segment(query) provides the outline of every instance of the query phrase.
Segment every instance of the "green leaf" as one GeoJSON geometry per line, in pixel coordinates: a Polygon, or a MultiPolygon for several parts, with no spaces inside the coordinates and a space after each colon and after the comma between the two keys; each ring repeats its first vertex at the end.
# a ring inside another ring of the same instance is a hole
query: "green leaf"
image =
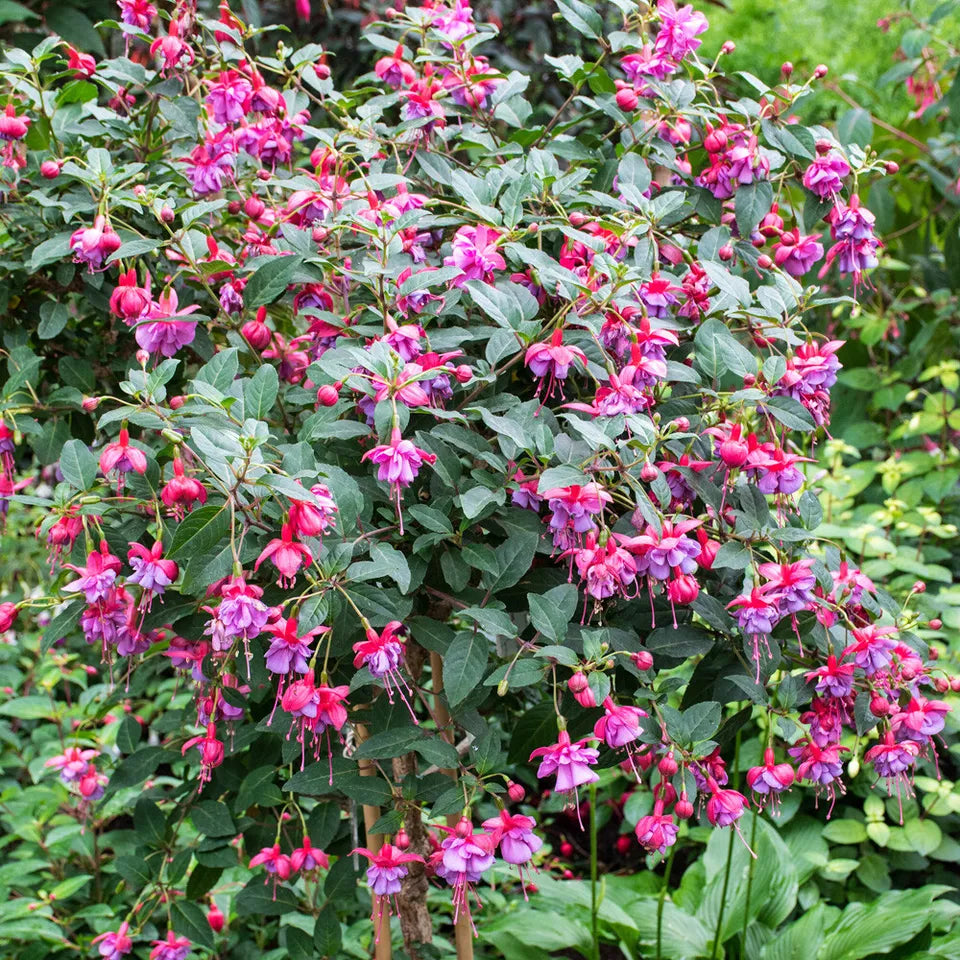
{"type": "Polygon", "coordinates": [[[540,539],[538,532],[517,529],[513,531],[505,542],[495,549],[495,554],[498,566],[497,573],[485,578],[490,592],[494,593],[513,586],[529,573],[540,539]]]}
{"type": "Polygon", "coordinates": [[[121,788],[137,786],[154,773],[160,764],[171,757],[170,752],[161,747],[145,746],[123,760],[115,770],[107,788],[111,792],[121,788]]]}
{"type": "Polygon", "coordinates": [[[195,828],[202,834],[209,837],[222,837],[235,835],[237,831],[228,807],[224,802],[213,800],[205,800],[193,805],[190,811],[190,817],[195,828]]]}
{"type": "Polygon", "coordinates": [[[814,530],[822,523],[823,517],[823,511],[818,496],[811,490],[806,490],[799,499],[798,506],[801,520],[804,526],[809,530],[814,530]]]}
{"type": "Polygon", "coordinates": [[[865,826],[861,821],[843,818],[831,821],[824,825],[822,832],[824,838],[834,843],[843,844],[859,844],[868,838],[865,826]]]}
{"type": "Polygon", "coordinates": [[[580,0],[556,0],[556,5],[563,21],[583,35],[593,39],[599,39],[603,30],[603,19],[595,9],[580,0]]]}
{"type": "Polygon", "coordinates": [[[214,941],[213,932],[203,912],[197,904],[178,898],[173,904],[171,911],[172,925],[175,933],[182,935],[204,948],[210,950],[214,949],[214,941]]]}
{"type": "Polygon", "coordinates": [[[117,730],[116,745],[121,752],[126,754],[133,753],[140,739],[142,731],[139,723],[133,716],[127,715],[121,720],[117,730]]]}
{"type": "Polygon", "coordinates": [[[59,464],[61,472],[66,480],[79,491],[89,490],[95,482],[98,468],[97,461],[84,443],[78,439],[71,439],[64,444],[61,452],[59,464]]]}
{"type": "Polygon", "coordinates": [[[51,339],[57,336],[64,328],[69,318],[69,313],[65,304],[59,302],[49,301],[40,306],[40,322],[37,328],[37,336],[41,339],[51,339]]]}
{"type": "Polygon", "coordinates": [[[853,144],[865,148],[869,145],[873,136],[873,124],[869,112],[863,108],[857,107],[845,112],[839,119],[836,125],[837,136],[841,143],[846,146],[853,144]]]}
{"type": "Polygon", "coordinates": [[[244,383],[244,417],[260,420],[265,420],[274,406],[279,390],[279,379],[276,367],[271,364],[262,364],[253,376],[244,383]]]}
{"type": "Polygon", "coordinates": [[[86,605],[82,599],[77,599],[68,603],[65,608],[53,618],[44,631],[41,640],[41,652],[45,653],[58,640],[79,629],[79,618],[86,605]]]}
{"type": "Polygon", "coordinates": [[[410,752],[418,742],[425,737],[425,733],[417,727],[411,726],[403,726],[372,735],[362,742],[352,756],[356,759],[385,759],[397,757],[410,752]]]}
{"type": "Polygon", "coordinates": [[[717,379],[728,370],[741,376],[757,373],[757,361],[753,354],[737,340],[721,320],[713,317],[703,322],[697,330],[694,338],[695,356],[697,365],[708,378],[717,379]]]}
{"type": "Polygon", "coordinates": [[[314,945],[320,956],[330,960],[341,955],[342,940],[340,923],[333,905],[329,902],[317,916],[314,931],[314,945]]]}
{"type": "Polygon", "coordinates": [[[807,432],[816,431],[816,423],[807,408],[792,397],[780,396],[773,396],[763,400],[763,405],[772,415],[776,419],[790,430],[797,430],[807,432]]]}
{"type": "Polygon", "coordinates": [[[256,269],[249,278],[244,289],[244,303],[247,308],[253,308],[271,303],[285,291],[303,262],[303,257],[299,255],[287,255],[285,256],[272,256],[256,269]]]}
{"type": "Polygon", "coordinates": [[[153,882],[156,874],[155,868],[151,867],[143,858],[138,856],[125,855],[117,857],[114,863],[118,874],[135,889],[139,889],[153,882]]]}
{"type": "Polygon", "coordinates": [[[904,825],[904,834],[910,846],[914,851],[922,856],[926,856],[934,852],[941,844],[943,837],[942,831],[936,822],[930,819],[923,820],[917,818],[908,820],[904,825]]]}
{"type": "Polygon", "coordinates": [[[280,793],[274,782],[276,770],[273,764],[258,767],[250,772],[243,780],[238,791],[234,806],[236,811],[240,813],[255,804],[271,805],[282,800],[280,793]],[[269,804],[263,802],[269,800],[269,804]]]}
{"type": "Polygon", "coordinates": [[[428,763],[433,764],[442,769],[451,769],[456,768],[459,762],[459,756],[454,746],[438,737],[433,737],[421,740],[414,745],[416,752],[428,763]]]}
{"type": "Polygon", "coordinates": [[[857,960],[878,953],[888,953],[899,944],[906,942],[931,922],[931,907],[934,899],[947,891],[946,887],[929,885],[916,890],[888,892],[869,903],[851,903],[845,907],[837,924],[830,929],[816,955],[816,960],[857,960]]]}
{"type": "Polygon", "coordinates": [[[228,348],[219,351],[198,371],[194,379],[210,385],[217,389],[220,393],[227,393],[237,374],[239,369],[238,348],[228,348]]]}
{"type": "Polygon", "coordinates": [[[0,716],[7,716],[19,719],[39,719],[48,718],[57,711],[57,707],[49,696],[20,696],[0,705],[0,716]]]}
{"type": "Polygon", "coordinates": [[[209,504],[191,512],[176,528],[171,545],[167,553],[168,559],[175,559],[182,556],[193,558],[204,555],[226,538],[230,528],[230,518],[225,506],[209,504]]]}
{"type": "Polygon", "coordinates": [[[277,885],[275,892],[271,884],[265,884],[262,876],[256,874],[237,895],[232,905],[238,916],[277,916],[289,913],[299,908],[299,902],[295,894],[287,886],[277,885]]]}
{"type": "Polygon", "coordinates": [[[128,259],[143,256],[154,252],[160,246],[162,241],[158,239],[135,239],[122,244],[106,261],[107,266],[120,259],[128,259]]]}
{"type": "Polygon", "coordinates": [[[464,700],[482,681],[487,662],[489,642],[485,636],[479,632],[461,631],[452,642],[444,658],[444,691],[451,708],[464,700]]]}
{"type": "Polygon", "coordinates": [[[735,196],[735,210],[737,226],[741,237],[749,238],[762,219],[770,210],[773,199],[773,187],[769,180],[754,180],[751,184],[742,184],[737,188],[735,196]]]}
{"type": "Polygon", "coordinates": [[[561,642],[566,636],[570,620],[576,609],[579,594],[576,586],[569,584],[563,584],[548,591],[544,595],[528,594],[527,597],[531,620],[535,628],[545,637],[555,642],[561,642]]]}
{"type": "Polygon", "coordinates": [[[154,801],[146,797],[141,797],[136,804],[134,812],[134,824],[137,834],[138,840],[150,846],[157,847],[161,845],[166,833],[166,817],[154,801]]]}
{"type": "Polygon", "coordinates": [[[362,776],[354,763],[344,765],[334,762],[333,784],[330,783],[329,766],[327,762],[318,762],[307,766],[304,770],[297,773],[283,785],[283,791],[313,796],[321,796],[336,792],[340,792],[359,803],[385,807],[391,800],[392,792],[389,785],[378,776],[362,776]]]}

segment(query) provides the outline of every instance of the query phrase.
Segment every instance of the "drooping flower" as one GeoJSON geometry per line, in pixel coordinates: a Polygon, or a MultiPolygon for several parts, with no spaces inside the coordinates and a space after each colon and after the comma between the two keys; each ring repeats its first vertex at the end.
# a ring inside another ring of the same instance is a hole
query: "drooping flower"
{"type": "Polygon", "coordinates": [[[152,941],[153,949],[150,953],[150,960],[185,960],[192,948],[192,943],[187,937],[177,937],[173,930],[168,930],[166,939],[152,941]]]}
{"type": "Polygon", "coordinates": [[[891,652],[896,648],[897,627],[871,624],[865,627],[854,629],[852,633],[854,642],[846,647],[842,652],[843,658],[853,654],[855,664],[863,670],[867,676],[872,676],[879,671],[887,669],[891,662],[891,652]]]}
{"type": "Polygon", "coordinates": [[[850,174],[850,167],[844,158],[833,149],[818,155],[805,170],[803,176],[803,185],[822,200],[827,200],[840,193],[843,187],[843,179],[850,174]]]}
{"type": "Polygon", "coordinates": [[[483,225],[460,227],[454,236],[452,255],[444,259],[444,265],[457,267],[462,272],[450,282],[455,286],[461,286],[469,280],[478,280],[489,282],[494,270],[502,270],[506,268],[506,262],[496,247],[502,236],[499,232],[483,225]]]}
{"type": "Polygon", "coordinates": [[[276,900],[276,891],[278,882],[288,880],[293,869],[290,857],[282,853],[278,842],[269,847],[264,847],[248,861],[251,869],[257,866],[263,865],[266,872],[265,884],[270,883],[271,879],[273,884],[273,899],[276,900]]]}
{"type": "Polygon", "coordinates": [[[290,863],[293,871],[299,871],[308,872],[323,869],[330,869],[329,857],[321,850],[312,846],[309,836],[305,836],[301,847],[294,849],[290,855],[290,863]]]}
{"type": "Polygon", "coordinates": [[[74,262],[87,264],[90,273],[105,269],[105,262],[121,245],[120,238],[107,221],[104,215],[96,215],[93,227],[77,229],[70,238],[69,247],[75,254],[74,262]]]}
{"type": "Polygon", "coordinates": [[[603,700],[604,716],[598,719],[594,727],[594,737],[605,742],[611,749],[619,749],[636,741],[640,732],[640,720],[648,715],[645,711],[628,704],[615,704],[609,695],[603,700]]]}
{"type": "Polygon", "coordinates": [[[856,663],[838,663],[836,655],[830,654],[825,665],[807,673],[805,677],[808,682],[817,679],[815,689],[817,693],[837,698],[843,698],[851,694],[853,683],[853,674],[856,667],[856,663]]]}
{"type": "Polygon", "coordinates": [[[799,227],[792,230],[783,232],[773,247],[775,264],[793,277],[803,277],[824,255],[823,245],[818,242],[822,234],[800,235],[799,227]]]}
{"type": "Polygon", "coordinates": [[[411,853],[407,853],[388,843],[384,843],[378,852],[374,852],[366,848],[356,848],[353,853],[363,854],[371,862],[366,872],[373,899],[372,920],[375,930],[375,942],[379,943],[384,919],[389,923],[391,912],[390,898],[400,892],[402,879],[409,873],[409,864],[415,862],[424,863],[423,856],[411,853]]]}
{"type": "Polygon", "coordinates": [[[221,71],[218,81],[210,83],[206,102],[213,114],[214,122],[222,124],[233,124],[242,120],[249,107],[253,89],[249,80],[236,70],[221,71]]]}
{"type": "Polygon", "coordinates": [[[300,569],[304,564],[309,565],[313,563],[313,554],[306,545],[293,541],[292,525],[288,522],[281,525],[281,538],[275,538],[268,543],[255,562],[254,569],[257,570],[263,561],[269,558],[279,573],[278,584],[292,586],[300,569]]]}
{"type": "Polygon", "coordinates": [[[139,585],[143,591],[141,608],[149,610],[153,596],[162,596],[166,588],[176,580],[179,571],[175,561],[163,558],[163,545],[161,541],[156,541],[150,550],[138,543],[131,544],[128,554],[128,562],[135,572],[127,581],[139,585]]]}
{"type": "Polygon", "coordinates": [[[635,835],[638,842],[643,848],[651,852],[657,851],[662,855],[666,855],[668,849],[675,844],[679,829],[678,825],[671,815],[663,813],[664,803],[659,796],[655,801],[653,813],[640,818],[635,828],[635,835]]]}
{"type": "Polygon", "coordinates": [[[577,361],[586,366],[586,356],[580,348],[563,345],[563,328],[557,328],[552,334],[549,343],[540,342],[532,344],[526,351],[524,361],[534,375],[541,380],[537,390],[537,396],[545,385],[544,400],[549,399],[558,385],[562,396],[562,383],[568,376],[571,366],[577,361]]]}
{"type": "Polygon", "coordinates": [[[749,769],[746,775],[747,784],[753,792],[759,808],[769,799],[775,810],[781,793],[789,788],[794,783],[795,773],[790,763],[776,763],[773,749],[769,746],[765,751],[763,764],[749,769]]]}
{"type": "Polygon", "coordinates": [[[483,822],[482,827],[493,835],[495,845],[499,845],[501,857],[508,863],[521,866],[529,862],[542,846],[544,841],[533,832],[537,822],[531,817],[519,814],[512,814],[502,808],[498,817],[489,819],[483,822]]]}
{"type": "Polygon", "coordinates": [[[655,42],[655,47],[677,62],[682,61],[688,54],[697,50],[702,42],[698,36],[708,29],[708,22],[705,16],[688,4],[678,9],[672,0],[658,0],[657,8],[661,23],[655,42]]]}
{"type": "Polygon", "coordinates": [[[579,786],[598,781],[599,775],[590,768],[598,761],[599,751],[595,748],[584,746],[590,738],[584,738],[572,743],[568,733],[565,729],[560,731],[557,744],[538,748],[531,752],[530,761],[537,757],[542,758],[537,771],[538,778],[555,775],[556,779],[554,789],[558,792],[573,793],[579,816],[579,806],[578,791],[579,786]]]}
{"type": "Polygon", "coordinates": [[[141,347],[151,353],[155,352],[171,358],[181,349],[194,341],[196,334],[197,321],[185,318],[200,308],[196,304],[180,309],[178,305],[178,298],[174,289],[170,288],[160,297],[158,301],[150,306],[136,324],[135,331],[135,339],[141,347]]]}
{"type": "Polygon", "coordinates": [[[87,603],[92,604],[107,597],[112,589],[117,576],[122,566],[120,559],[112,554],[106,540],[100,542],[99,549],[88,554],[85,567],[78,567],[72,564],[63,565],[81,575],[79,578],[66,584],[63,589],[70,592],[82,592],[87,603]]]}
{"type": "Polygon", "coordinates": [[[157,14],[157,8],[147,0],[118,0],[118,6],[120,10],[120,18],[123,23],[137,27],[144,32],[148,32],[157,14]]]}
{"type": "Polygon", "coordinates": [[[102,960],[119,960],[133,950],[133,940],[128,936],[129,924],[124,920],[115,931],[108,931],[93,938],[91,944],[98,944],[97,949],[102,960]]]}
{"type": "Polygon", "coordinates": [[[175,454],[173,462],[173,475],[164,486],[161,491],[161,499],[168,509],[171,516],[180,519],[184,517],[185,513],[191,511],[194,503],[198,502],[202,505],[206,502],[207,492],[201,481],[195,478],[185,476],[183,462],[179,454],[175,454]]]}
{"type": "Polygon", "coordinates": [[[431,860],[436,874],[446,881],[453,889],[454,921],[458,919],[462,911],[467,913],[473,927],[470,905],[470,895],[483,873],[493,865],[496,837],[488,833],[474,833],[471,822],[464,816],[454,828],[440,827],[451,832],[441,843],[441,848],[431,860]]]}
{"type": "Polygon", "coordinates": [[[151,298],[149,290],[149,277],[147,287],[139,286],[135,267],[128,271],[120,274],[117,286],[110,297],[110,309],[113,314],[123,319],[126,323],[131,324],[135,322],[144,314],[151,304],[151,298]]]}
{"type": "Polygon", "coordinates": [[[297,617],[281,618],[266,628],[274,637],[265,655],[266,666],[269,671],[276,674],[285,675],[291,672],[305,674],[308,669],[308,659],[311,655],[310,642],[314,637],[329,631],[329,627],[318,626],[300,636],[297,617]]]}
{"type": "Polygon", "coordinates": [[[389,702],[393,703],[392,695],[395,689],[410,712],[414,725],[419,723],[404,690],[412,697],[412,691],[399,669],[405,656],[406,632],[402,623],[398,621],[390,621],[379,633],[371,627],[366,628],[366,639],[353,645],[355,668],[366,667],[373,678],[382,681],[387,692],[389,702]]]}
{"type": "Polygon", "coordinates": [[[118,490],[122,491],[124,475],[131,471],[141,474],[145,474],[147,467],[146,456],[142,451],[131,445],[128,430],[124,427],[119,431],[118,440],[106,445],[102,451],[99,461],[100,470],[106,478],[115,470],[118,486],[118,490]]]}
{"type": "Polygon", "coordinates": [[[186,58],[187,66],[194,62],[195,56],[190,46],[179,37],[179,22],[174,16],[170,22],[167,35],[159,37],[152,42],[149,52],[152,57],[159,54],[162,61],[160,69],[161,76],[167,76],[169,71],[174,71],[180,68],[182,59],[186,58]]]}
{"type": "Polygon", "coordinates": [[[403,438],[399,428],[395,426],[392,430],[390,443],[379,445],[366,452],[361,459],[369,459],[378,466],[377,476],[380,481],[390,484],[397,511],[400,532],[403,532],[401,504],[401,489],[411,484],[416,478],[423,463],[432,464],[436,462],[436,455],[416,447],[411,441],[403,438]]]}
{"type": "Polygon", "coordinates": [[[82,749],[78,747],[67,747],[62,754],[52,757],[45,761],[44,766],[58,770],[63,783],[68,784],[79,781],[86,772],[92,759],[99,755],[99,751],[95,749],[82,749]]]}
{"type": "Polygon", "coordinates": [[[216,723],[210,722],[207,726],[205,733],[191,738],[184,743],[181,752],[184,756],[189,748],[196,747],[200,754],[201,760],[201,772],[199,782],[199,789],[202,790],[204,783],[212,779],[212,770],[222,764],[224,757],[224,744],[217,738],[216,723]]]}

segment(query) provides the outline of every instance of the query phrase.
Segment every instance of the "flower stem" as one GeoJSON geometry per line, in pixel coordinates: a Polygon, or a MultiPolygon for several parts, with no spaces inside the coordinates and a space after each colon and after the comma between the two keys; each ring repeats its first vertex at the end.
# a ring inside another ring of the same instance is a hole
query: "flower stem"
{"type": "MultiPolygon", "coordinates": [[[[749,861],[742,933],[741,953],[745,955],[747,931],[749,923],[749,913],[753,878],[756,861],[756,857],[750,857],[749,861]]],[[[757,848],[756,843],[757,823],[759,819],[759,813],[753,810],[753,821],[751,829],[750,847],[755,853],[757,848]]]]}
{"type": "Polygon", "coordinates": [[[722,929],[731,869],[735,837],[735,830],[729,826],[729,842],[719,909],[717,921],[709,960],[716,960],[721,942],[722,929]]]}
{"type": "Polygon", "coordinates": [[[589,789],[590,868],[591,888],[591,928],[594,960],[600,960],[599,921],[599,906],[597,894],[598,870],[598,854],[596,808],[596,783],[590,783],[589,789]]]}
{"type": "Polygon", "coordinates": [[[661,960],[662,942],[662,922],[664,907],[669,885],[677,844],[675,843],[671,846],[670,851],[666,864],[663,882],[658,900],[657,915],[656,942],[656,955],[655,960],[661,960]]]}

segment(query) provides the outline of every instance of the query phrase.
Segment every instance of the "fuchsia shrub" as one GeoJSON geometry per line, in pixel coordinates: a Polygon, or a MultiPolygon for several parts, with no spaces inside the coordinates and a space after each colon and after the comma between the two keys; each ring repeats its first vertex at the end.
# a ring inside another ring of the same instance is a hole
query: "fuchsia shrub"
{"type": "Polygon", "coordinates": [[[523,790],[566,793],[578,810],[599,770],[616,766],[654,792],[653,812],[635,826],[638,844],[664,855],[688,819],[734,831],[747,807],[774,808],[786,789],[813,790],[831,805],[860,767],[899,793],[920,764],[933,771],[948,682],[911,629],[916,619],[818,537],[817,442],[826,432],[843,342],[815,332],[819,307],[841,304],[868,280],[880,246],[857,183],[885,171],[879,158],[794,122],[789,111],[825,71],[772,88],[747,75],[756,98],[728,99],[721,67],[697,56],[707,19],[689,6],[619,4],[624,19],[610,35],[590,4],[563,0],[561,12],[597,49],[595,63],[568,56],[550,60],[573,108],[555,114],[523,98],[528,77],[499,69],[479,52],[488,33],[463,2],[408,8],[367,29],[371,71],[350,90],[336,90],[320,47],[266,49],[226,6],[215,22],[186,5],[119,4],[127,55],[98,62],[51,39],[2,63],[6,296],[11,315],[1,442],[4,508],[40,505],[54,578],[51,596],[4,603],[2,628],[52,609],[42,642],[96,667],[64,741],[40,732],[38,742],[93,832],[136,802],[137,822],[159,825],[137,848],[149,873],[113,919],[98,917],[76,945],[115,958],[152,941],[151,957],[168,960],[214,942],[195,912],[237,850],[255,874],[230,904],[236,917],[303,909],[335,927],[335,891],[354,881],[353,849],[366,858],[377,935],[404,885],[424,875],[451,890],[455,920],[476,909],[475,890],[496,861],[528,870],[544,844],[523,790]],[[729,783],[730,741],[751,715],[764,740],[764,763],[746,772],[747,795],[729,783]],[[106,711],[151,703],[148,743],[135,722],[103,726],[106,711]],[[341,808],[356,822],[356,804],[375,809],[366,841],[338,833],[341,808]],[[43,496],[27,447],[56,484],[43,496]],[[161,851],[188,851],[175,873],[161,851]]]}

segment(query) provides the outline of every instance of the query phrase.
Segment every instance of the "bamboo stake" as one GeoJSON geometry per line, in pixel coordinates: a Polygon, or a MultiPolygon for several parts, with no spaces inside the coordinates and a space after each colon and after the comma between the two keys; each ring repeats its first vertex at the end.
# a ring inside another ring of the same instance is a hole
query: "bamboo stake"
{"type": "MultiPolygon", "coordinates": [[[[382,834],[372,833],[371,829],[380,817],[381,813],[380,807],[364,804],[363,813],[367,848],[376,855],[381,849],[384,842],[382,834]]],[[[375,960],[392,960],[392,945],[389,921],[382,932],[378,942],[375,942],[374,954],[375,960]]],[[[358,763],[360,775],[365,776],[377,776],[376,766],[370,759],[359,759],[358,763]]],[[[356,731],[358,741],[362,743],[368,736],[365,726],[357,724],[356,731]]]]}
{"type": "MultiPolygon", "coordinates": [[[[442,660],[439,654],[431,651],[430,658],[434,699],[434,713],[441,735],[452,745],[454,740],[450,714],[442,700],[443,680],[442,660]]],[[[455,925],[456,960],[473,960],[474,954],[473,936],[469,916],[465,911],[461,911],[455,925]]],[[[447,826],[456,826],[460,819],[459,814],[451,814],[446,817],[447,826]]],[[[458,772],[454,769],[441,769],[441,772],[447,774],[456,782],[458,772]]]]}

